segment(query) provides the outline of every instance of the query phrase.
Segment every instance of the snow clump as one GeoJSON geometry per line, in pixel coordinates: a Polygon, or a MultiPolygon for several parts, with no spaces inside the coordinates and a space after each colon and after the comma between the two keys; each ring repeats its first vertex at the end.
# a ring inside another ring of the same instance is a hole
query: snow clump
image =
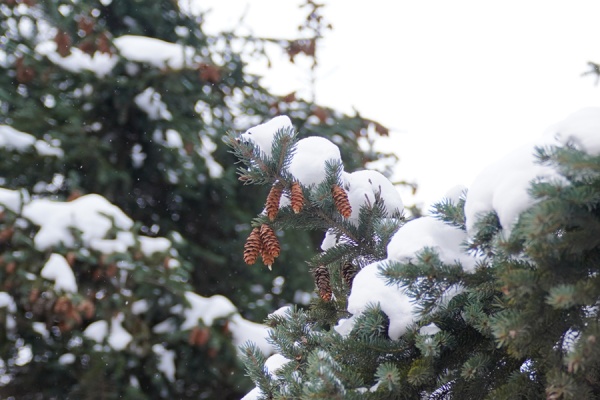
{"type": "Polygon", "coordinates": [[[44,199],[36,199],[23,206],[23,216],[40,227],[34,238],[34,244],[37,250],[43,251],[60,244],[70,247],[75,246],[75,239],[71,232],[72,227],[79,230],[84,243],[88,246],[93,239],[103,239],[114,224],[118,229],[129,230],[133,225],[133,221],[118,208],[103,197],[96,194],[88,194],[70,202],[61,202],[44,199]]]}
{"type": "Polygon", "coordinates": [[[52,254],[42,269],[40,274],[43,278],[54,281],[54,288],[56,291],[63,290],[64,292],[77,293],[78,289],[75,276],[65,257],[59,254],[52,254]]]}
{"type": "Polygon", "coordinates": [[[26,151],[32,147],[35,148],[39,155],[46,156],[51,156],[62,157],[64,154],[63,150],[54,146],[47,142],[42,140],[37,140],[33,135],[18,130],[8,125],[0,125],[0,147],[20,152],[26,151]]]}
{"type": "Polygon", "coordinates": [[[289,166],[289,172],[297,179],[300,184],[307,187],[317,185],[325,180],[326,176],[326,163],[337,164],[342,165],[341,155],[338,146],[327,139],[315,136],[302,139],[297,142],[296,149],[289,166]]]}
{"type": "Polygon", "coordinates": [[[268,157],[272,157],[272,151],[273,139],[278,131],[292,132],[293,128],[290,118],[284,115],[278,116],[262,124],[260,124],[249,129],[239,137],[243,142],[251,142],[257,147],[268,157]]]}
{"type": "Polygon", "coordinates": [[[360,209],[363,205],[371,204],[375,204],[376,197],[383,199],[386,210],[385,217],[400,216],[404,209],[403,202],[399,193],[392,183],[384,175],[377,171],[371,170],[364,170],[351,173],[343,173],[344,185],[348,192],[348,198],[352,209],[352,213],[349,220],[356,225],[358,224],[360,209]]]}
{"type": "Polygon", "coordinates": [[[451,265],[458,261],[466,272],[473,272],[479,258],[466,253],[464,245],[467,239],[466,232],[454,226],[452,226],[430,216],[425,216],[408,222],[404,225],[398,231],[392,238],[388,246],[388,259],[400,262],[407,262],[416,257],[416,254],[426,247],[435,250],[444,264],[451,265]]]}
{"type": "Polygon", "coordinates": [[[550,166],[540,165],[535,156],[535,147],[571,145],[591,155],[600,155],[600,108],[586,108],[572,114],[562,121],[548,128],[541,138],[519,148],[483,170],[474,181],[468,190],[465,207],[467,231],[470,235],[474,233],[476,223],[481,216],[493,211],[497,214],[505,235],[509,236],[521,213],[532,206],[537,201],[529,195],[529,188],[532,181],[556,182],[569,183],[550,166]]]}

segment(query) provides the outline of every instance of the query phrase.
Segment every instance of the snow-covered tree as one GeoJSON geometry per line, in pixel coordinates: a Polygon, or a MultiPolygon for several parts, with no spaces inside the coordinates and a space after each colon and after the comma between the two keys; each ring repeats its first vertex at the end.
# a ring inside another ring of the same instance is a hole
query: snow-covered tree
{"type": "Polygon", "coordinates": [[[194,293],[189,281],[189,273],[182,265],[183,261],[171,241],[165,238],[138,235],[139,227],[117,207],[100,195],[89,194],[68,202],[31,197],[25,190],[0,189],[2,248],[2,290],[0,294],[0,314],[3,320],[0,337],[2,392],[3,398],[72,398],[95,398],[194,397],[201,393],[227,393],[227,386],[234,386],[235,378],[217,370],[212,377],[204,372],[208,366],[233,369],[237,355],[235,348],[248,339],[257,340],[264,351],[270,352],[270,346],[264,339],[267,327],[244,319],[228,299],[219,295],[204,297],[194,293]],[[213,362],[219,356],[220,363],[213,362]]]}
{"type": "Polygon", "coordinates": [[[210,37],[201,28],[207,15],[197,12],[191,1],[153,0],[41,0],[0,1],[0,318],[8,324],[0,324],[0,397],[24,398],[55,397],[84,398],[238,398],[252,384],[241,370],[236,348],[244,339],[261,337],[265,328],[248,320],[261,321],[270,310],[306,296],[313,282],[303,274],[305,254],[314,253],[315,237],[305,232],[291,231],[281,238],[287,268],[269,276],[245,265],[239,250],[251,228],[247,221],[262,204],[266,193],[248,191],[238,185],[233,158],[221,139],[229,131],[240,131],[285,111],[306,134],[317,132],[335,141],[355,168],[382,156],[359,144],[368,141],[367,133],[386,133],[382,127],[357,115],[347,116],[291,96],[276,96],[262,87],[259,78],[246,72],[247,57],[264,57],[264,46],[278,46],[296,57],[313,56],[317,38],[305,36],[318,31],[301,31],[302,41],[239,37],[231,31],[210,37]]]}
{"type": "Polygon", "coordinates": [[[240,137],[230,136],[229,143],[245,166],[240,169],[241,180],[271,187],[264,211],[253,220],[254,230],[243,249],[246,262],[254,264],[259,256],[272,269],[286,268],[275,259],[281,253],[274,230],[315,229],[325,233],[321,253],[308,260],[318,295],[309,308],[285,307],[270,315],[267,322],[276,353],[267,358],[255,344],[248,343],[243,351],[248,372],[257,386],[244,399],[296,398],[345,399],[516,399],[520,398],[587,399],[600,397],[599,331],[600,271],[600,109],[584,109],[550,128],[540,139],[519,149],[484,170],[469,188],[454,187],[428,216],[407,221],[403,216],[403,203],[391,183],[375,171],[350,171],[334,144],[320,137],[301,139],[283,117],[249,130],[240,137]]]}

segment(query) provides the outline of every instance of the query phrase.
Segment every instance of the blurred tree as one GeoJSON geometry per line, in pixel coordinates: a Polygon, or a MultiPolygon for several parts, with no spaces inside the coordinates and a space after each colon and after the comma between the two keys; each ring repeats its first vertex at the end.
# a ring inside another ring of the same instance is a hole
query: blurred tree
{"type": "MultiPolygon", "coordinates": [[[[282,112],[288,114],[303,135],[326,136],[340,146],[347,169],[357,169],[385,156],[359,145],[371,133],[387,135],[386,128],[359,115],[349,116],[290,95],[277,97],[261,86],[259,77],[246,73],[245,57],[263,57],[265,45],[278,45],[292,57],[315,57],[315,47],[322,32],[320,6],[308,1],[309,15],[297,41],[237,36],[233,31],[210,37],[201,30],[206,14],[193,15],[171,0],[82,1],[60,0],[4,0],[0,5],[0,124],[28,134],[40,143],[62,149],[62,156],[46,156],[31,149],[23,151],[9,142],[0,147],[0,185],[35,197],[74,200],[87,193],[99,193],[139,223],[134,234],[169,237],[182,268],[175,274],[165,267],[158,268],[165,275],[140,292],[136,288],[147,279],[140,274],[130,288],[138,299],[155,295],[169,300],[151,302],[155,309],[145,322],[152,326],[165,318],[171,306],[180,302],[186,289],[206,296],[222,293],[232,301],[246,318],[259,321],[276,308],[311,290],[313,282],[304,271],[305,256],[315,252],[321,239],[299,231],[279,232],[284,252],[278,273],[268,274],[260,268],[245,266],[240,250],[250,230],[249,218],[264,207],[267,190],[250,190],[238,184],[233,158],[220,139],[228,132],[245,129],[282,112]],[[175,279],[179,286],[160,283],[175,279]]],[[[113,372],[143,367],[133,352],[113,359],[79,350],[82,370],[74,371],[54,362],[64,348],[93,321],[107,317],[126,305],[122,291],[102,288],[110,279],[94,279],[93,270],[107,267],[102,257],[66,245],[52,250],[65,255],[76,250],[79,288],[89,281],[95,293],[105,290],[117,297],[102,314],[93,314],[65,330],[54,330],[61,319],[52,314],[43,319],[56,342],[49,348],[47,341],[36,339],[35,364],[18,365],[13,362],[24,341],[40,336],[30,326],[41,314],[30,314],[18,324],[18,335],[2,339],[3,359],[12,361],[8,383],[0,380],[5,389],[18,387],[20,398],[37,398],[53,385],[57,396],[68,393],[89,399],[98,387],[108,398],[123,394],[131,379],[113,372]]],[[[236,398],[247,383],[239,372],[228,336],[212,332],[213,348],[230,349],[217,357],[207,346],[186,356],[184,343],[178,342],[178,357],[195,357],[187,367],[199,366],[173,383],[167,380],[153,387],[151,374],[132,396],[209,397],[218,389],[223,398],[236,398]]],[[[30,241],[36,230],[29,226],[16,229],[12,226],[21,218],[18,209],[8,213],[4,227],[21,233],[1,239],[4,270],[0,269],[0,288],[14,298],[18,313],[31,313],[30,295],[37,281],[27,280],[27,272],[38,275],[49,250],[41,251],[30,241]],[[28,267],[15,274],[11,260],[19,258],[28,267]]],[[[44,286],[40,295],[47,299],[51,309],[58,299],[44,286]]],[[[68,299],[76,305],[91,295],[82,291],[80,300],[68,299]]],[[[143,271],[144,257],[131,256],[143,271]]],[[[160,344],[159,338],[151,338],[151,343],[160,344]]]]}

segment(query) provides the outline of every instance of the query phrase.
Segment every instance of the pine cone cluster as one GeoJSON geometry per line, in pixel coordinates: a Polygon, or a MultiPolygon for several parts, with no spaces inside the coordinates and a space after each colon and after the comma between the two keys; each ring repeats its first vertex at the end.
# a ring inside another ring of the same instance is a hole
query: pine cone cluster
{"type": "Polygon", "coordinates": [[[244,262],[249,265],[254,264],[259,255],[261,256],[265,265],[271,269],[273,263],[280,253],[280,244],[272,228],[266,224],[262,224],[261,227],[255,227],[248,237],[244,247],[244,262]]]}
{"type": "Polygon", "coordinates": [[[291,186],[291,206],[294,213],[298,214],[302,210],[304,203],[304,199],[301,186],[298,182],[294,182],[291,186]]]}
{"type": "Polygon", "coordinates": [[[267,213],[268,218],[272,221],[275,219],[278,213],[279,209],[280,200],[282,195],[283,189],[282,185],[279,183],[275,183],[272,187],[267,197],[265,208],[267,213]]]}
{"type": "Polygon", "coordinates": [[[338,211],[344,218],[348,218],[351,216],[352,210],[346,191],[338,185],[332,185],[332,194],[335,206],[338,211]]]}
{"type": "Polygon", "coordinates": [[[327,302],[331,301],[333,292],[330,283],[330,276],[329,271],[326,266],[322,265],[314,269],[313,273],[315,278],[315,282],[317,287],[319,291],[319,295],[323,301],[327,302]]]}

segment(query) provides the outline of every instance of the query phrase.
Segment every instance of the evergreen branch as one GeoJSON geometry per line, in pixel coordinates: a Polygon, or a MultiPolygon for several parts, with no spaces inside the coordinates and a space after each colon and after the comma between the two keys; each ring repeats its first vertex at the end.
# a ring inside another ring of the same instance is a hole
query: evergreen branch
{"type": "Polygon", "coordinates": [[[436,218],[442,221],[458,228],[464,231],[466,231],[464,207],[465,203],[466,194],[459,199],[458,203],[454,204],[450,199],[443,199],[442,201],[435,203],[432,207],[432,215],[436,218]]]}
{"type": "Polygon", "coordinates": [[[316,213],[326,224],[326,226],[332,227],[343,234],[343,235],[353,243],[357,245],[360,241],[357,236],[349,230],[347,228],[344,224],[327,214],[321,209],[317,207],[316,213]]]}
{"type": "Polygon", "coordinates": [[[351,256],[354,252],[356,246],[349,244],[344,243],[340,243],[327,250],[317,254],[310,260],[310,265],[314,266],[323,265],[329,265],[340,261],[340,260],[352,258],[351,256]]]}
{"type": "Polygon", "coordinates": [[[277,160],[275,171],[285,171],[288,169],[290,162],[296,151],[297,134],[291,129],[280,129],[275,135],[273,139],[273,146],[272,150],[273,158],[277,160]]]}
{"type": "Polygon", "coordinates": [[[273,384],[271,376],[265,366],[266,359],[258,347],[253,342],[248,342],[242,346],[242,361],[249,376],[260,390],[269,398],[273,398],[273,384]]]}

